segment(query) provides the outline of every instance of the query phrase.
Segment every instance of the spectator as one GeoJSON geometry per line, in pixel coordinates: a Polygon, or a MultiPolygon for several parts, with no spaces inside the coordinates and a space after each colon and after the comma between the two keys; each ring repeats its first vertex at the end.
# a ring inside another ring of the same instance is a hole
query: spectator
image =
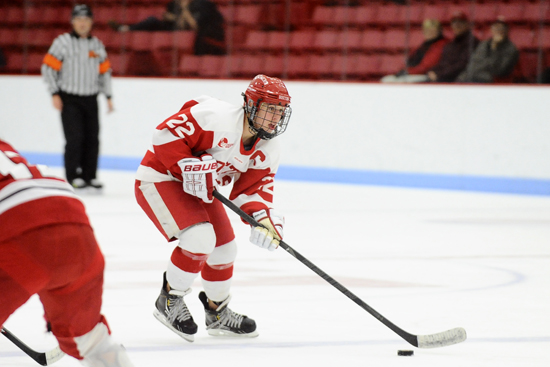
{"type": "Polygon", "coordinates": [[[457,82],[484,83],[490,83],[510,77],[519,59],[519,52],[515,45],[508,39],[509,28],[506,22],[500,18],[491,25],[490,30],[492,37],[480,43],[474,52],[465,70],[457,77],[457,82]]]}
{"type": "Polygon", "coordinates": [[[89,367],[133,367],[123,346],[114,342],[105,317],[101,314],[104,268],[104,257],[97,243],[83,204],[66,181],[49,175],[45,167],[32,165],[5,141],[0,140],[0,251],[0,326],[34,294],[38,294],[43,305],[47,325],[58,341],[61,350],[89,367]]]}
{"type": "Polygon", "coordinates": [[[0,68],[4,68],[7,64],[7,62],[2,49],[0,47],[0,68]]]}
{"type": "Polygon", "coordinates": [[[439,63],[427,73],[428,80],[434,82],[454,82],[457,77],[466,67],[473,51],[477,46],[479,41],[472,33],[469,21],[465,13],[459,11],[454,14],[451,20],[451,27],[454,35],[454,39],[446,45],[443,49],[439,63]]]}
{"type": "Polygon", "coordinates": [[[72,32],[62,34],[55,39],[44,59],[42,67],[42,74],[52,95],[52,101],[54,108],[60,111],[64,133],[66,141],[64,159],[66,178],[73,187],[80,189],[88,187],[94,189],[100,189],[104,186],[96,179],[99,150],[99,125],[97,96],[99,92],[104,93],[107,99],[108,112],[113,112],[113,106],[111,96],[111,68],[104,45],[99,39],[91,35],[93,22],[91,9],[85,5],[76,5],[72,12],[72,32]]]}
{"type": "Polygon", "coordinates": [[[109,24],[112,28],[120,32],[137,31],[162,31],[185,30],[192,30],[196,31],[194,50],[195,55],[222,55],[226,54],[224,22],[223,16],[218,9],[216,4],[209,0],[174,0],[169,3],[161,19],[151,16],[140,22],[130,25],[126,25],[120,24],[115,21],[110,21],[109,24]]]}
{"type": "Polygon", "coordinates": [[[409,56],[406,63],[406,67],[394,75],[389,75],[382,78],[381,82],[423,82],[428,80],[426,75],[427,71],[435,66],[439,62],[443,48],[449,41],[443,36],[440,22],[435,19],[426,19],[421,26],[425,41],[409,56]]]}
{"type": "Polygon", "coordinates": [[[540,83],[545,84],[550,84],[550,67],[546,67],[541,74],[540,79],[540,83]]]}

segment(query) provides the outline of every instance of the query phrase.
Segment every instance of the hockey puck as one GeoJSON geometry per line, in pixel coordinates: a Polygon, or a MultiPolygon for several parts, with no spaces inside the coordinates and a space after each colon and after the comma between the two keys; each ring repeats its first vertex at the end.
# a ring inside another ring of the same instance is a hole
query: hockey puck
{"type": "Polygon", "coordinates": [[[397,356],[412,356],[414,355],[414,351],[412,350],[398,350],[397,354],[399,355],[397,356]]]}

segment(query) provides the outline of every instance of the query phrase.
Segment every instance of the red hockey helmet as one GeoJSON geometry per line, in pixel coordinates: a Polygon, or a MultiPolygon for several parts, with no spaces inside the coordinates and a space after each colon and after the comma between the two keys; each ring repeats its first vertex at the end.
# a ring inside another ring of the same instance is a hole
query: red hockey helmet
{"type": "Polygon", "coordinates": [[[291,108],[290,106],[291,98],[285,85],[280,79],[259,74],[251,82],[244,93],[245,104],[244,107],[247,117],[250,129],[262,139],[268,140],[283,133],[286,129],[291,113],[291,108]],[[277,127],[271,133],[257,126],[256,115],[263,102],[269,105],[283,106],[284,108],[280,115],[281,117],[277,123],[277,127]]]}

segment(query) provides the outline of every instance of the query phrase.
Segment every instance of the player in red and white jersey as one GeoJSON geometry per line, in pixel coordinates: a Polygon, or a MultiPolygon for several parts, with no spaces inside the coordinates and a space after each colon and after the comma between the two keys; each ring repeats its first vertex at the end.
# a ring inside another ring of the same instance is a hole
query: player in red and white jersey
{"type": "Polygon", "coordinates": [[[43,305],[48,326],[57,339],[62,350],[88,366],[133,367],[123,347],[112,340],[106,319],[100,314],[103,282],[104,258],[97,243],[83,204],[75,194],[72,186],[62,179],[47,174],[45,167],[32,165],[5,141],[0,140],[0,290],[0,326],[4,323],[13,312],[21,306],[34,294],[38,294],[43,305]]]}
{"type": "Polygon", "coordinates": [[[207,329],[210,335],[257,337],[255,320],[234,312],[227,307],[230,297],[230,286],[237,249],[234,233],[222,203],[213,200],[212,193],[217,185],[223,186],[233,183],[230,199],[267,228],[251,228],[250,242],[264,248],[275,251],[282,236],[284,219],[273,207],[273,182],[279,163],[279,145],[274,138],[285,131],[291,114],[290,96],[285,85],[280,79],[259,75],[252,80],[244,94],[244,106],[233,105],[208,96],[202,96],[185,103],[181,109],[158,126],[153,137],[152,147],[146,153],[137,172],[136,195],[138,203],[168,241],[178,241],[164,276],[163,287],[156,303],[155,317],[173,331],[188,341],[193,341],[197,327],[183,299],[190,291],[193,282],[200,273],[204,290],[198,295],[205,309],[207,329]]]}

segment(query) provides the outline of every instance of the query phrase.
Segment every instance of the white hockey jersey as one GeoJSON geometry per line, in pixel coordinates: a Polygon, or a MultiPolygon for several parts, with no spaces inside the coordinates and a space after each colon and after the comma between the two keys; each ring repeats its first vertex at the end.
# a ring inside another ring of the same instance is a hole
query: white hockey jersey
{"type": "Polygon", "coordinates": [[[0,140],[0,242],[7,239],[14,237],[31,229],[59,223],[76,223],[90,225],[83,204],[74,192],[73,188],[65,180],[49,175],[44,167],[36,166],[28,163],[24,157],[20,156],[18,152],[5,141],[0,140]]]}
{"type": "Polygon", "coordinates": [[[233,187],[229,198],[244,211],[250,214],[254,212],[272,207],[274,179],[280,160],[279,143],[275,140],[265,140],[257,139],[253,146],[245,148],[241,139],[243,131],[244,112],[242,106],[233,105],[208,96],[202,96],[196,99],[186,102],[180,111],[167,119],[157,127],[153,137],[152,147],[148,150],[138,169],[136,179],[141,181],[158,182],[174,180],[182,181],[181,170],[177,163],[184,158],[197,157],[206,153],[211,154],[218,163],[218,185],[225,186],[233,181],[233,187]]]}

